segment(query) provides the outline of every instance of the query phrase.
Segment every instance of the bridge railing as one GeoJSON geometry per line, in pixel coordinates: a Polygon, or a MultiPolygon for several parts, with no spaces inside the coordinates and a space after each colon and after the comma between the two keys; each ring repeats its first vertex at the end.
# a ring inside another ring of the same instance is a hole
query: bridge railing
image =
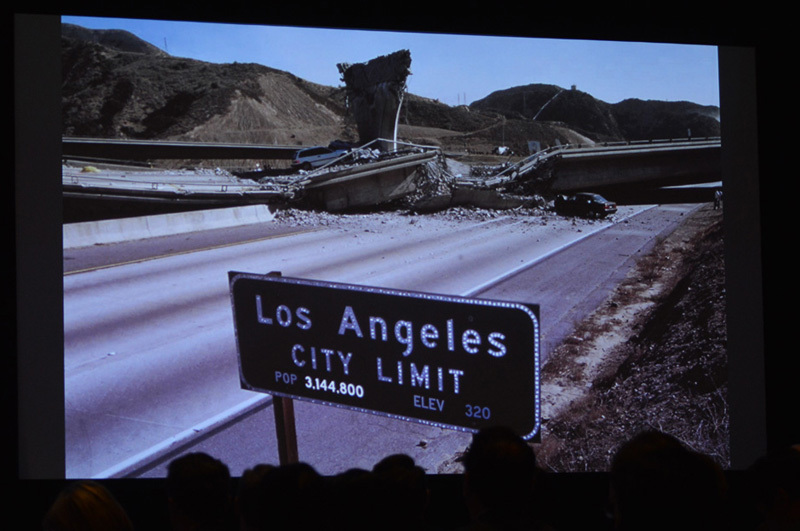
{"type": "Polygon", "coordinates": [[[530,155],[505,168],[493,176],[480,182],[473,180],[464,180],[462,184],[491,188],[519,178],[539,168],[545,163],[569,153],[586,152],[618,148],[640,148],[644,146],[656,148],[665,148],[674,147],[679,144],[683,145],[690,144],[699,145],[718,144],[722,141],[720,137],[689,137],[685,138],[655,139],[644,140],[601,142],[589,144],[575,143],[561,144],[544,149],[530,155]]]}
{"type": "Polygon", "coordinates": [[[605,148],[626,147],[636,147],[645,146],[658,148],[674,146],[678,144],[694,144],[698,145],[703,144],[721,144],[721,137],[687,137],[685,138],[655,139],[605,142],[600,142],[592,144],[566,144],[558,147],[563,150],[588,150],[605,148]]]}
{"type": "Polygon", "coordinates": [[[350,158],[357,162],[359,158],[366,159],[391,158],[401,156],[413,152],[436,151],[440,151],[440,147],[416,144],[400,141],[377,138],[351,150],[344,154],[315,169],[302,172],[302,177],[297,180],[303,180],[309,176],[323,173],[331,167],[338,165],[350,158]],[[395,145],[395,149],[390,151],[380,151],[373,145],[378,145],[382,142],[387,142],[395,145]],[[397,146],[404,146],[398,150],[397,146]]]}

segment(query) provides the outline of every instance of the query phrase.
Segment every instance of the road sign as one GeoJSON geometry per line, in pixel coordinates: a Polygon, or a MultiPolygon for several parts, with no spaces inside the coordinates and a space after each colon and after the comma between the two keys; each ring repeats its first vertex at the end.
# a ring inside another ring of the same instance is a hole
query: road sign
{"type": "Polygon", "coordinates": [[[540,424],[539,343],[539,311],[537,305],[478,299],[230,271],[229,278],[242,388],[260,392],[473,432],[490,425],[507,425],[528,440],[538,434],[540,424]]]}

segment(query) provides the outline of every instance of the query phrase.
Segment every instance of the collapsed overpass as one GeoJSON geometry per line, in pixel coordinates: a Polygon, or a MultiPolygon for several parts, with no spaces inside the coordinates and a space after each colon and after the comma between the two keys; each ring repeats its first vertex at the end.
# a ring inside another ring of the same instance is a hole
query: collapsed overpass
{"type": "MultiPolygon", "coordinates": [[[[85,155],[87,143],[64,144],[64,163],[62,167],[62,188],[66,211],[77,212],[80,218],[98,218],[104,210],[118,217],[261,204],[276,206],[306,206],[335,211],[379,205],[430,188],[428,174],[425,170],[431,164],[440,164],[442,152],[434,147],[392,143],[400,148],[389,152],[370,148],[383,140],[377,140],[350,151],[320,167],[310,171],[291,171],[278,175],[265,176],[259,179],[239,178],[227,172],[212,170],[167,170],[115,165],[105,159],[95,164],[82,159],[71,148],[77,145],[85,155]],[[71,153],[77,160],[70,161],[71,153]]],[[[189,146],[152,142],[145,145],[139,143],[133,148],[141,153],[157,151],[160,158],[182,158],[189,146]]],[[[215,158],[238,158],[242,151],[240,146],[231,146],[227,156],[221,145],[213,145],[215,158]]],[[[193,145],[191,151],[202,153],[203,144],[193,145]]],[[[95,140],[92,144],[99,149],[104,141],[95,140]]],[[[282,157],[281,150],[275,149],[276,158],[282,157]]],[[[123,150],[115,141],[113,147],[123,150]]]]}
{"type": "MultiPolygon", "coordinates": [[[[301,198],[308,205],[332,211],[374,206],[415,195],[418,207],[435,208],[467,204],[492,208],[518,207],[520,198],[510,199],[503,192],[543,195],[587,191],[606,193],[615,200],[624,195],[678,186],[720,181],[720,138],[556,146],[504,165],[489,176],[455,176],[449,173],[445,159],[459,154],[445,154],[438,148],[397,142],[397,124],[410,73],[411,55],[406,49],[362,63],[337,65],[346,85],[347,103],[358,128],[361,145],[341,158],[311,172],[258,179],[163,172],[107,171],[86,173],[82,169],[65,165],[62,171],[63,196],[73,204],[127,205],[136,208],[196,209],[253,204],[289,204],[301,198]],[[353,155],[374,152],[372,161],[353,155]]],[[[142,161],[164,159],[221,160],[289,160],[300,146],[269,146],[158,141],[64,138],[62,142],[64,158],[142,161]]]]}
{"type": "MultiPolygon", "coordinates": [[[[313,207],[334,211],[375,206],[399,199],[418,196],[419,207],[444,208],[458,204],[492,208],[507,208],[521,205],[519,201],[500,196],[510,191],[523,190],[544,195],[589,190],[604,193],[616,201],[626,194],[631,196],[672,186],[720,182],[720,139],[699,139],[582,146],[559,146],[536,153],[485,177],[454,176],[448,172],[445,154],[435,147],[407,145],[393,152],[382,151],[373,159],[350,164],[340,160],[313,171],[256,181],[228,176],[201,175],[139,170],[86,172],[77,167],[63,166],[62,179],[65,200],[86,205],[103,203],[118,209],[123,203],[134,209],[158,206],[164,210],[213,208],[251,204],[289,205],[302,201],[313,207]]],[[[185,154],[187,146],[173,146],[158,145],[160,155],[166,158],[172,146],[176,159],[185,154]]],[[[228,158],[238,158],[242,153],[240,147],[231,146],[228,158]]],[[[226,158],[223,146],[213,146],[215,158],[226,158]]],[[[277,148],[273,154],[278,158],[286,156],[277,148]]],[[[357,151],[369,152],[369,143],[357,151]]],[[[202,144],[192,148],[202,152],[202,144]]],[[[71,150],[65,143],[65,153],[71,150]]]]}
{"type": "Polygon", "coordinates": [[[585,148],[563,149],[549,189],[554,192],[567,192],[589,189],[602,189],[623,187],[650,188],[708,183],[722,180],[720,159],[721,143],[718,139],[654,141],[646,142],[610,144],[585,148]]]}
{"type": "Polygon", "coordinates": [[[569,193],[588,190],[625,189],[654,189],[666,187],[721,182],[721,142],[719,138],[704,138],[693,140],[687,139],[608,143],[593,145],[570,145],[556,146],[533,154],[483,180],[468,179],[463,183],[478,187],[499,188],[514,183],[533,183],[537,190],[553,193],[569,193]]]}

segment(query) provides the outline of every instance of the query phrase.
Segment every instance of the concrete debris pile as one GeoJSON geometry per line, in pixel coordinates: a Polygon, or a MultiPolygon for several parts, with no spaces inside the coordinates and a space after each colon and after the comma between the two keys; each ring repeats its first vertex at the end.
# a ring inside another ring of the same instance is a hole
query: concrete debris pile
{"type": "Polygon", "coordinates": [[[351,151],[351,155],[353,160],[357,163],[361,163],[379,160],[381,153],[380,149],[374,148],[358,148],[351,151]]]}
{"type": "Polygon", "coordinates": [[[476,178],[485,178],[492,177],[500,173],[512,165],[509,163],[505,163],[498,165],[478,165],[472,166],[469,176],[476,178]]]}
{"type": "Polygon", "coordinates": [[[560,217],[549,208],[548,202],[538,196],[532,198],[524,205],[514,208],[498,209],[484,208],[472,206],[457,206],[428,215],[436,219],[443,219],[456,223],[465,221],[478,222],[501,218],[512,218],[520,220],[525,223],[540,226],[547,226],[560,217]]]}
{"type": "Polygon", "coordinates": [[[385,163],[408,156],[425,154],[425,150],[409,149],[402,152],[387,153],[374,149],[361,149],[357,160],[289,175],[265,177],[258,181],[260,186],[283,191],[282,196],[292,199],[284,206],[335,211],[356,208],[399,208],[421,213],[429,213],[457,206],[467,206],[490,209],[518,208],[532,204],[541,205],[542,199],[531,193],[521,194],[511,186],[489,187],[480,184],[504,167],[482,167],[476,171],[468,165],[451,160],[439,152],[416,164],[401,184],[380,178],[370,184],[377,189],[371,192],[354,192],[357,180],[347,180],[347,176],[361,166],[367,171],[372,163],[385,163]],[[321,204],[313,201],[312,191],[323,183],[332,183],[337,192],[330,192],[339,197],[345,194],[351,201],[353,196],[359,196],[361,203],[349,203],[344,207],[332,207],[333,203],[321,204]],[[389,195],[386,190],[391,190],[394,195],[389,195]]]}
{"type": "Polygon", "coordinates": [[[276,210],[274,218],[277,223],[284,223],[293,226],[305,227],[310,226],[333,226],[339,224],[341,220],[341,216],[331,213],[292,208],[284,208],[276,210]]]}
{"type": "Polygon", "coordinates": [[[274,214],[274,223],[292,227],[315,228],[322,227],[347,230],[353,230],[356,234],[362,232],[380,232],[390,226],[405,226],[424,227],[430,222],[437,224],[443,222],[456,224],[466,222],[479,222],[511,217],[532,226],[547,226],[558,217],[545,204],[539,205],[533,200],[530,205],[511,209],[494,209],[471,206],[453,206],[433,212],[425,213],[395,205],[391,208],[374,209],[364,212],[335,213],[303,208],[280,208],[274,214]]]}
{"type": "Polygon", "coordinates": [[[415,192],[406,198],[406,204],[413,210],[419,212],[433,212],[459,206],[465,206],[482,209],[502,210],[543,205],[544,201],[540,196],[531,193],[520,194],[508,187],[486,187],[475,184],[483,181],[482,176],[476,176],[471,169],[469,177],[461,175],[454,176],[448,168],[447,161],[440,159],[425,164],[424,171],[418,171],[419,175],[415,192]]]}
{"type": "Polygon", "coordinates": [[[455,178],[448,170],[447,166],[441,158],[437,158],[422,165],[417,170],[417,177],[414,184],[414,190],[405,197],[403,202],[413,208],[413,205],[422,203],[428,201],[434,201],[438,198],[444,198],[448,200],[452,197],[455,186],[455,178]]]}

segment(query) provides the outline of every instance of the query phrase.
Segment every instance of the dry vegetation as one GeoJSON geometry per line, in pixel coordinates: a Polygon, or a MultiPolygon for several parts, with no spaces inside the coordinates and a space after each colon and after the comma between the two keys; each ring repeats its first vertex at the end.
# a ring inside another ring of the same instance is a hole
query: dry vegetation
{"type": "Polygon", "coordinates": [[[545,400],[542,442],[535,445],[540,464],[545,470],[578,472],[607,470],[611,457],[620,444],[642,429],[655,428],[678,437],[688,446],[711,456],[722,466],[729,465],[724,267],[721,211],[705,205],[641,261],[605,304],[577,328],[570,338],[552,354],[543,371],[543,393],[545,400]],[[570,399],[561,403],[547,402],[547,393],[557,393],[570,399]]]}

